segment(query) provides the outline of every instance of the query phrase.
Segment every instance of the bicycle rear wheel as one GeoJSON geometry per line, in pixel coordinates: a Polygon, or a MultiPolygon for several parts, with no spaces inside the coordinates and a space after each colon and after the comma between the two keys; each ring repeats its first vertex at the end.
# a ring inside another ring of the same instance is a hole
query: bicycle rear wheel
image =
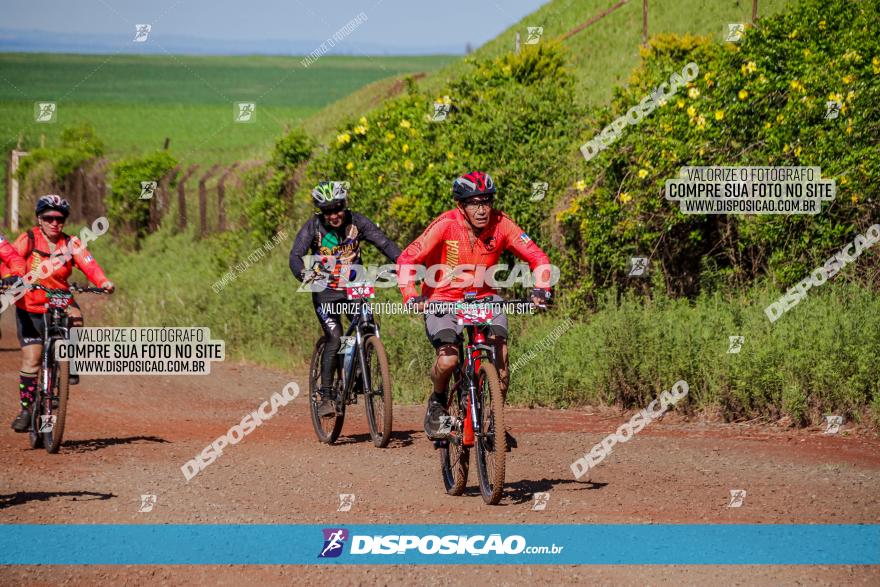
{"type": "MultiPolygon", "coordinates": [[[[51,370],[51,385],[49,397],[43,398],[44,412],[54,416],[54,423],[48,431],[43,433],[43,443],[47,452],[54,454],[58,452],[62,442],[66,419],[66,413],[69,394],[69,379],[70,361],[57,361],[53,360],[51,370]]],[[[54,349],[52,347],[50,357],[54,357],[54,349]]]]}
{"type": "Polygon", "coordinates": [[[459,496],[464,492],[467,482],[469,467],[469,449],[463,445],[462,428],[465,415],[461,408],[461,399],[458,393],[450,393],[451,399],[450,404],[447,409],[449,414],[457,424],[450,439],[444,440],[440,450],[441,471],[445,489],[448,495],[459,496]]]}
{"type": "Polygon", "coordinates": [[[310,413],[314,429],[319,441],[323,443],[331,444],[336,441],[342,429],[344,418],[345,402],[342,402],[342,413],[338,413],[334,416],[325,418],[319,415],[318,410],[321,401],[320,392],[321,366],[325,342],[325,338],[321,337],[316,344],[311,361],[309,382],[310,392],[310,413]]]}
{"type": "Polygon", "coordinates": [[[477,381],[477,406],[480,425],[480,433],[475,440],[477,465],[480,482],[480,489],[484,502],[490,505],[496,505],[502,498],[505,473],[506,442],[503,403],[499,378],[496,369],[489,361],[484,359],[481,363],[477,381]]]}
{"type": "Polygon", "coordinates": [[[367,379],[373,388],[364,390],[364,405],[371,436],[375,445],[380,448],[385,448],[389,443],[392,430],[393,410],[393,404],[391,380],[387,356],[382,341],[376,336],[369,336],[364,343],[364,354],[367,371],[367,379]]]}

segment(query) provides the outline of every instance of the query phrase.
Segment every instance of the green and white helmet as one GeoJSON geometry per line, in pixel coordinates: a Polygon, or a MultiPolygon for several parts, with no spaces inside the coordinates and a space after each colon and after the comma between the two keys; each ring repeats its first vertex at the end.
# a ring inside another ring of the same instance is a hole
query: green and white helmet
{"type": "Polygon", "coordinates": [[[322,181],[311,192],[314,205],[321,209],[336,207],[340,203],[346,203],[348,194],[346,182],[336,182],[322,181]]]}

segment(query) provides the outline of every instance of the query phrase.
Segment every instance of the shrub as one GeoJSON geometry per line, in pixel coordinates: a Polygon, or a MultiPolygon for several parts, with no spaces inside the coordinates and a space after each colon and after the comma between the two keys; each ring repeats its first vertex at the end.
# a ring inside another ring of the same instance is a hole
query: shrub
{"type": "Polygon", "coordinates": [[[586,274],[590,290],[615,285],[633,287],[626,277],[626,261],[632,256],[651,256],[653,266],[663,274],[669,292],[692,294],[706,286],[747,283],[766,272],[776,283],[790,284],[869,224],[877,208],[874,186],[880,173],[880,153],[875,142],[880,126],[880,39],[875,32],[880,15],[879,2],[859,2],[806,0],[791,12],[761,20],[756,28],[749,29],[740,43],[723,45],[699,38],[664,35],[652,39],[628,88],[617,92],[612,108],[594,113],[595,125],[581,138],[584,143],[690,61],[698,63],[700,76],[634,128],[627,128],[616,143],[587,163],[585,181],[569,191],[568,204],[557,214],[569,258],[568,283],[586,274]],[[816,216],[757,216],[685,215],[663,197],[663,184],[686,165],[821,166],[823,177],[837,179],[837,197],[816,216]],[[825,121],[826,101],[837,98],[844,104],[839,118],[825,121]]]}
{"type": "Polygon", "coordinates": [[[147,233],[150,214],[150,200],[140,199],[142,181],[159,181],[172,169],[177,165],[177,160],[166,151],[161,150],[145,156],[123,159],[113,164],[110,170],[111,186],[105,202],[111,222],[122,225],[127,229],[125,233],[115,232],[126,245],[139,246],[140,241],[147,233]]]}

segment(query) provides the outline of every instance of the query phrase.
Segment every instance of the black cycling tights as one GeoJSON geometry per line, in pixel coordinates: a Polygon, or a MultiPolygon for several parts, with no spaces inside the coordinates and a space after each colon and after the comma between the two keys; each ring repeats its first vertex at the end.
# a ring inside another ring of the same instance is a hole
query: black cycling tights
{"type": "Polygon", "coordinates": [[[338,352],[341,345],[341,337],[343,333],[341,315],[337,313],[330,313],[321,308],[321,302],[317,296],[313,296],[313,303],[317,317],[325,334],[326,341],[323,352],[321,374],[321,387],[331,387],[333,379],[333,373],[339,358],[338,352]]]}

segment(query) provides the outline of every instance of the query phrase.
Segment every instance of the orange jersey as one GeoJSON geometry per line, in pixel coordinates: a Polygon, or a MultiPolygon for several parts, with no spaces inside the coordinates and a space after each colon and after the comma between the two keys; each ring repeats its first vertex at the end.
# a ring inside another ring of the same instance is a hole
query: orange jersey
{"type": "MultiPolygon", "coordinates": [[[[441,285],[433,287],[424,282],[421,294],[431,301],[457,301],[462,299],[466,291],[476,291],[479,296],[497,293],[496,289],[486,283],[485,274],[480,275],[480,270],[497,264],[503,251],[510,250],[518,258],[527,262],[532,271],[542,265],[549,265],[549,258],[511,218],[502,212],[494,210],[486,227],[475,237],[463,213],[459,207],[444,213],[434,220],[422,234],[405,249],[398,259],[398,282],[405,302],[417,296],[414,271],[406,269],[406,265],[426,265],[429,269],[435,265],[446,265],[445,269],[432,274],[441,285]],[[473,285],[461,287],[462,280],[472,281],[473,285]],[[473,265],[474,269],[462,268],[463,265],[473,265]]],[[[549,288],[549,272],[538,271],[536,287],[549,288]],[[547,279],[542,278],[542,273],[547,273],[547,279]]]]}
{"type": "MultiPolygon", "coordinates": [[[[68,280],[71,276],[74,265],[81,270],[93,285],[100,287],[107,279],[102,269],[77,237],[63,234],[53,252],[49,253],[49,243],[39,227],[34,227],[32,231],[34,238],[33,250],[28,254],[29,240],[27,232],[20,235],[16,240],[13,246],[23,258],[27,253],[26,263],[28,271],[33,271],[36,275],[41,262],[47,258],[51,258],[53,271],[48,277],[33,281],[48,288],[69,290],[68,280]],[[63,259],[65,248],[69,248],[70,254],[69,260],[63,259]]],[[[45,292],[37,290],[30,290],[15,305],[31,313],[45,313],[47,300],[45,292]]]]}

